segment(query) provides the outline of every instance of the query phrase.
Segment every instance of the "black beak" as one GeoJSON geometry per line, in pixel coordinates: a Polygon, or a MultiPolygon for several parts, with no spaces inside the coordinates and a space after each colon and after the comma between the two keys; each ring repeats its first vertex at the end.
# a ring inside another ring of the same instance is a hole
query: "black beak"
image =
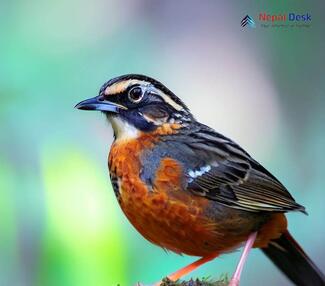
{"type": "Polygon", "coordinates": [[[75,108],[83,110],[93,110],[102,111],[106,112],[119,113],[119,110],[123,109],[126,110],[127,108],[121,105],[105,100],[103,96],[98,96],[79,102],[75,107],[75,108]]]}

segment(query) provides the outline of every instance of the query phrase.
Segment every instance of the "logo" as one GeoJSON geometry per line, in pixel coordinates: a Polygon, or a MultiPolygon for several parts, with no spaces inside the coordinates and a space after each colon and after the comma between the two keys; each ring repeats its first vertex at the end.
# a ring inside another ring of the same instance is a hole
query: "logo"
{"type": "Polygon", "coordinates": [[[304,14],[289,13],[277,14],[268,14],[265,12],[259,14],[259,21],[268,22],[311,22],[311,14],[308,13],[304,14]]]}
{"type": "Polygon", "coordinates": [[[266,12],[261,12],[256,15],[255,20],[256,18],[256,24],[254,18],[248,15],[245,16],[241,21],[241,27],[246,27],[247,26],[251,28],[255,28],[257,23],[258,26],[262,28],[310,28],[312,23],[312,16],[310,13],[306,13],[284,12],[276,14],[270,14],[266,12]]]}
{"type": "Polygon", "coordinates": [[[247,26],[253,28],[255,28],[255,23],[253,19],[253,18],[248,15],[246,15],[241,21],[241,26],[243,27],[247,26]]]}

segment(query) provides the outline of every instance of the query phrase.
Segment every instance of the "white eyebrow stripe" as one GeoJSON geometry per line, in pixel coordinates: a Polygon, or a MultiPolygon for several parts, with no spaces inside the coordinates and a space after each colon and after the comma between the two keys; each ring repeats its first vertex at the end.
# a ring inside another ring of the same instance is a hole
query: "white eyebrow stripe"
{"type": "Polygon", "coordinates": [[[147,82],[146,81],[134,79],[129,79],[131,80],[120,81],[122,82],[117,82],[107,87],[104,92],[105,95],[112,95],[120,93],[126,90],[129,86],[137,84],[145,86],[147,86],[151,84],[147,82]]]}
{"type": "MultiPolygon", "coordinates": [[[[143,80],[131,79],[120,82],[117,82],[107,87],[104,92],[105,95],[111,95],[118,94],[126,90],[129,86],[137,84],[141,86],[145,86],[146,87],[152,85],[151,83],[143,80]]],[[[184,108],[173,100],[166,94],[159,89],[153,86],[154,90],[154,93],[160,97],[168,104],[178,111],[182,111],[185,109],[184,108]]]]}
{"type": "Polygon", "coordinates": [[[185,109],[180,105],[178,104],[174,101],[167,95],[161,91],[157,89],[158,93],[158,97],[159,96],[168,104],[172,106],[175,110],[179,111],[183,111],[185,109]]]}

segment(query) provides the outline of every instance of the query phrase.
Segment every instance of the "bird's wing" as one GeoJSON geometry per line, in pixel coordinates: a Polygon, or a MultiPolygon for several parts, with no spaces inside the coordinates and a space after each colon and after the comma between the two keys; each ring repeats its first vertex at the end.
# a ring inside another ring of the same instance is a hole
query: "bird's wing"
{"type": "Polygon", "coordinates": [[[276,178],[257,162],[245,151],[238,145],[229,139],[209,128],[206,126],[199,128],[194,132],[189,132],[184,138],[183,142],[186,146],[185,150],[190,148],[200,159],[200,165],[195,165],[186,169],[187,185],[187,190],[196,194],[229,206],[250,211],[266,211],[283,212],[293,210],[305,211],[304,207],[295,202],[293,198],[287,190],[276,178]]]}

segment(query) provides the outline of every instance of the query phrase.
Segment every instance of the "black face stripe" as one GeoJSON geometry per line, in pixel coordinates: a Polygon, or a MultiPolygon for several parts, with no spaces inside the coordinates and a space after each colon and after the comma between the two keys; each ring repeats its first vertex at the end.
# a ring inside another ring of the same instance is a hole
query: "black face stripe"
{"type": "MultiPolygon", "coordinates": [[[[129,80],[137,80],[146,82],[153,85],[155,88],[159,90],[167,96],[178,105],[180,105],[185,111],[189,113],[189,110],[182,100],[179,98],[170,90],[164,85],[160,82],[150,77],[144,75],[136,74],[126,74],[128,75],[123,75],[112,79],[106,82],[100,89],[99,94],[103,94],[107,88],[107,87],[111,86],[116,83],[129,80]]],[[[123,94],[125,91],[121,93],[123,94]]]]}

